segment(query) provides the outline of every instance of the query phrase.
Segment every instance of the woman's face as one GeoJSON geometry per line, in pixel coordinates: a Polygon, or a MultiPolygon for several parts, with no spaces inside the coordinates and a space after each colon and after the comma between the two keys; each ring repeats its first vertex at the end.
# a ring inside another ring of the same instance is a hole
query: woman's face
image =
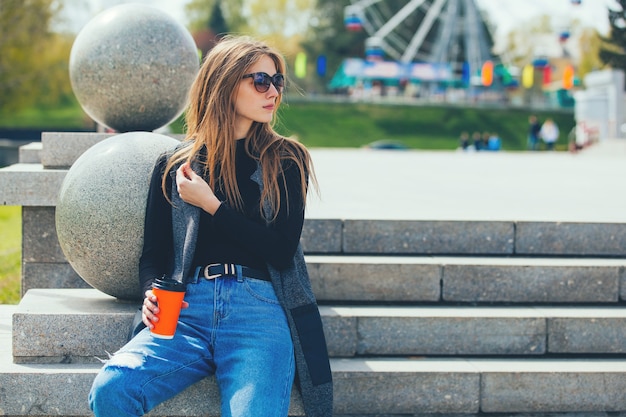
{"type": "MultiPolygon", "coordinates": [[[[241,79],[235,99],[235,110],[236,114],[235,127],[235,132],[238,139],[245,137],[249,130],[253,122],[265,123],[269,123],[272,119],[276,106],[276,100],[280,93],[272,83],[268,90],[262,94],[255,89],[253,78],[249,77],[241,79]]],[[[245,74],[249,74],[259,72],[264,72],[272,77],[277,71],[274,62],[269,56],[263,56],[260,60],[251,66],[245,74]]]]}

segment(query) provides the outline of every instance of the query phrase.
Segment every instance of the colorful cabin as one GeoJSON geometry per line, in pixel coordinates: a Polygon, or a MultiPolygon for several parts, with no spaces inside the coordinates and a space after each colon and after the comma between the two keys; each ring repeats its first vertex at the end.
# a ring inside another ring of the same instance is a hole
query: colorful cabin
{"type": "Polygon", "coordinates": [[[469,62],[465,61],[462,66],[462,82],[464,86],[469,86],[469,85],[471,81],[471,68],[469,62]]]}
{"type": "Polygon", "coordinates": [[[492,85],[494,76],[494,65],[492,61],[486,61],[483,65],[481,69],[481,81],[483,86],[488,87],[492,85]]]}
{"type": "Polygon", "coordinates": [[[565,90],[569,90],[573,88],[575,84],[575,70],[573,66],[572,65],[568,65],[564,68],[563,75],[563,87],[565,90]]]}
{"type": "Polygon", "coordinates": [[[370,37],[365,40],[365,56],[366,60],[372,61],[377,60],[382,60],[384,56],[384,52],[382,46],[382,40],[377,37],[370,37]]]}
{"type": "Polygon", "coordinates": [[[358,31],[362,30],[363,26],[363,20],[361,16],[361,9],[357,6],[351,5],[344,8],[344,24],[346,29],[350,31],[358,31]]]}

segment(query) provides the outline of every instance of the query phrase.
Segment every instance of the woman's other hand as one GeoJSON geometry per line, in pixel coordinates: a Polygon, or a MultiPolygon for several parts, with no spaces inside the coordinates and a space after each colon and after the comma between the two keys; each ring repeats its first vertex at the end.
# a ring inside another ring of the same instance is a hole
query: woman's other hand
{"type": "MultiPolygon", "coordinates": [[[[145,292],[145,296],[142,307],[142,321],[151,331],[154,327],[154,323],[159,320],[157,314],[159,313],[158,302],[156,295],[154,294],[152,290],[148,290],[145,292]]],[[[189,308],[189,303],[183,300],[181,308],[189,308]]]]}

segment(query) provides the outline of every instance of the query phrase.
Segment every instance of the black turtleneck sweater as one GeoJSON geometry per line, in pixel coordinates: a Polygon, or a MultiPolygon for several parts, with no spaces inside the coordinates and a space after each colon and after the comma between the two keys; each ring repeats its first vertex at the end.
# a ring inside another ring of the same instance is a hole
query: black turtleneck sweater
{"type": "MultiPolygon", "coordinates": [[[[299,241],[304,219],[304,206],[302,200],[300,186],[300,173],[296,165],[290,162],[283,163],[283,169],[285,174],[287,193],[283,181],[279,179],[281,202],[277,219],[268,226],[261,216],[259,208],[260,194],[259,185],[249,178],[257,168],[257,161],[248,155],[244,148],[245,140],[237,140],[235,165],[237,181],[243,201],[243,212],[238,211],[224,202],[213,216],[203,211],[201,215],[198,238],[195,250],[194,263],[199,266],[214,263],[234,263],[265,271],[267,262],[279,269],[285,268],[292,260],[299,241]]],[[[171,207],[163,195],[161,188],[161,177],[167,161],[161,156],[152,174],[147,203],[144,236],[144,244],[139,267],[140,282],[143,290],[147,289],[154,278],[170,274],[173,246],[172,240],[171,207]]],[[[218,199],[225,201],[225,192],[218,186],[214,191],[218,199]]],[[[168,175],[168,190],[172,185],[172,176],[168,175]]]]}

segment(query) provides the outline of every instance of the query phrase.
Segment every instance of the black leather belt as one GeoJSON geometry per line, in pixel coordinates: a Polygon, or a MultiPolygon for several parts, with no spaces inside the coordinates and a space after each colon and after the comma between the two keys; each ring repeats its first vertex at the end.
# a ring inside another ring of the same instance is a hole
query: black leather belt
{"type": "MultiPolygon", "coordinates": [[[[237,272],[236,268],[238,266],[234,264],[211,264],[203,267],[204,276],[206,279],[211,280],[225,276],[237,277],[237,272]]],[[[245,266],[241,266],[243,276],[266,281],[271,281],[269,274],[267,272],[251,268],[245,266]]]]}

